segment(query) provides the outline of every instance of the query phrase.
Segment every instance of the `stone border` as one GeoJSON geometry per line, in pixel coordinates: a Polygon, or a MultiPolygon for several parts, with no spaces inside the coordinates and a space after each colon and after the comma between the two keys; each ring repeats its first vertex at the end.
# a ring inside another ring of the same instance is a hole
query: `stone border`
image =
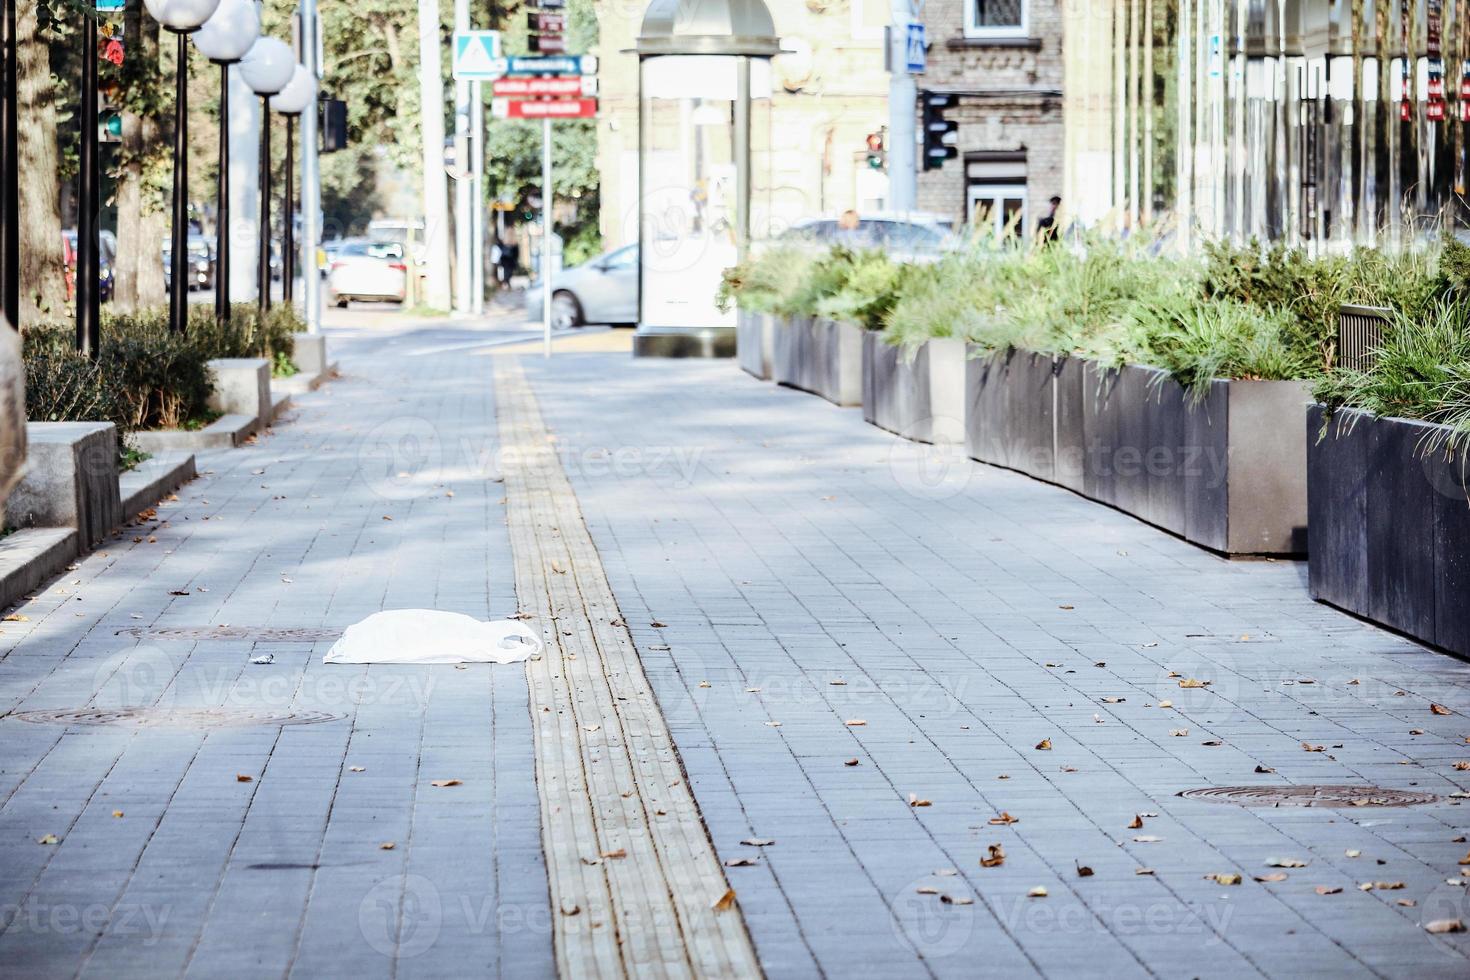
{"type": "Polygon", "coordinates": [[[119,474],[119,488],[122,501],[123,520],[131,520],[140,512],[154,506],[160,500],[197,476],[196,458],[192,453],[165,453],[146,460],[132,470],[119,474]]]}
{"type": "Polygon", "coordinates": [[[761,314],[738,311],[737,316],[737,360],[742,369],[761,380],[771,380],[774,345],[775,318],[768,314],[761,314]]]}
{"type": "Polygon", "coordinates": [[[1311,597],[1462,656],[1470,657],[1470,489],[1465,460],[1421,455],[1423,440],[1446,433],[1445,427],[1414,420],[1374,417],[1359,411],[1341,410],[1330,421],[1323,406],[1313,404],[1306,413],[1310,526],[1309,587],[1311,597]]]}
{"type": "Polygon", "coordinates": [[[1301,412],[1310,399],[1305,383],[1215,380],[1198,399],[1162,371],[1133,365],[1112,369],[1084,359],[1021,352],[989,353],[973,347],[967,370],[966,453],[981,462],[1011,468],[1114,507],[1207,548],[1226,554],[1300,555],[1307,551],[1306,443],[1300,428],[1301,412]]]}
{"type": "Polygon", "coordinates": [[[257,420],[249,416],[228,413],[200,430],[173,429],[133,431],[127,434],[128,440],[138,449],[153,454],[183,451],[196,451],[234,448],[244,443],[257,429],[257,420]]]}

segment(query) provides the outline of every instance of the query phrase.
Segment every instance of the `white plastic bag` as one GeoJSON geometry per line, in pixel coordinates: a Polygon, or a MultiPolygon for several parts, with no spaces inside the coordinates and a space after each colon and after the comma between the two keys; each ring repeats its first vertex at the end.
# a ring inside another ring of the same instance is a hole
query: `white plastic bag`
{"type": "Polygon", "coordinates": [[[523,661],[540,652],[543,642],[530,628],[518,621],[484,622],[463,614],[428,610],[410,609],[379,612],[348,628],[323,658],[325,663],[348,664],[408,664],[513,663],[523,661]]]}

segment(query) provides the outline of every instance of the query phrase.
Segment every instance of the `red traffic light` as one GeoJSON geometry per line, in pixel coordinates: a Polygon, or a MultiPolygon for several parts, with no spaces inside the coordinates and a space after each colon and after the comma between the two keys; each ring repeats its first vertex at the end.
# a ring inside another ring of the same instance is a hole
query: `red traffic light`
{"type": "Polygon", "coordinates": [[[878,153],[884,151],[884,135],[880,132],[869,133],[866,139],[866,143],[867,147],[870,152],[878,153]]]}

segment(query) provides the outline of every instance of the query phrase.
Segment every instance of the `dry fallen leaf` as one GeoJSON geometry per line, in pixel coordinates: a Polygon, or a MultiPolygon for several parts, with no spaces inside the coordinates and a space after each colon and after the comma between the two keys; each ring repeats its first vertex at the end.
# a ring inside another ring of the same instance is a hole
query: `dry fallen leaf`
{"type": "Polygon", "coordinates": [[[936,869],[933,873],[937,876],[949,877],[950,876],[958,876],[958,869],[954,868],[944,868],[940,869],[936,869]]]}
{"type": "Polygon", "coordinates": [[[4,615],[3,617],[3,621],[8,622],[29,622],[29,617],[23,614],[15,613],[4,615]]]}
{"type": "Polygon", "coordinates": [[[396,846],[396,842],[385,842],[379,845],[380,849],[385,850],[393,850],[396,846]]]}
{"type": "Polygon", "coordinates": [[[710,688],[712,685],[707,681],[701,681],[697,687],[704,688],[710,688]]]}
{"type": "Polygon", "coordinates": [[[939,895],[937,887],[925,885],[916,888],[916,894],[933,895],[939,895]]]}
{"type": "Polygon", "coordinates": [[[53,845],[59,843],[59,838],[54,834],[47,834],[37,839],[37,843],[43,845],[53,845]]]}
{"type": "Polygon", "coordinates": [[[996,825],[1007,826],[1019,822],[1018,818],[1014,817],[1004,810],[999,816],[991,818],[988,822],[992,825],[996,825]]]}
{"type": "Polygon", "coordinates": [[[607,859],[619,859],[626,858],[627,853],[625,848],[618,848],[618,849],[601,852],[600,857],[607,859]]]}
{"type": "Polygon", "coordinates": [[[1006,857],[1005,853],[1001,844],[997,843],[988,846],[988,856],[981,858],[979,863],[984,868],[991,868],[1003,865],[1006,857]]]}
{"type": "Polygon", "coordinates": [[[966,896],[953,896],[943,893],[940,897],[940,901],[945,904],[956,905],[972,905],[974,901],[973,898],[966,896]]]}
{"type": "Polygon", "coordinates": [[[712,903],[711,908],[715,911],[726,911],[733,907],[736,895],[734,888],[728,888],[723,894],[712,903]]]}
{"type": "Polygon", "coordinates": [[[1278,882],[1287,880],[1288,875],[1282,872],[1275,872],[1263,875],[1253,876],[1253,881],[1266,883],[1271,882],[1278,882]]]}
{"type": "Polygon", "coordinates": [[[1203,876],[1207,880],[1212,880],[1221,885],[1231,886],[1240,884],[1242,880],[1242,876],[1237,873],[1216,873],[1203,876]]]}
{"type": "Polygon", "coordinates": [[[1454,769],[1460,771],[1470,771],[1470,761],[1464,760],[1459,760],[1454,763],[1454,769]]]}
{"type": "Polygon", "coordinates": [[[667,624],[660,621],[655,620],[649,623],[652,628],[667,628],[667,624]]]}
{"type": "Polygon", "coordinates": [[[764,847],[773,845],[777,842],[773,839],[768,839],[749,838],[739,841],[743,845],[757,847],[764,847]]]}
{"type": "Polygon", "coordinates": [[[847,727],[859,727],[866,726],[867,724],[866,720],[862,719],[850,719],[844,722],[847,727]]]}
{"type": "Polygon", "coordinates": [[[1319,895],[1331,895],[1341,893],[1342,888],[1337,886],[1317,886],[1314,890],[1319,895]]]}
{"type": "Polygon", "coordinates": [[[462,785],[462,781],[458,779],[443,779],[431,781],[431,786],[441,788],[457,786],[462,785]]]}
{"type": "Polygon", "coordinates": [[[1084,878],[1094,876],[1094,870],[1089,866],[1082,865],[1074,860],[1074,863],[1078,876],[1084,878]]]}
{"type": "Polygon", "coordinates": [[[1185,728],[1183,729],[1171,729],[1169,733],[1171,737],[1186,737],[1189,733],[1189,729],[1185,728]]]}
{"type": "Polygon", "coordinates": [[[739,857],[727,859],[722,863],[727,867],[744,867],[757,865],[758,863],[755,859],[747,857],[739,857]]]}
{"type": "Polygon", "coordinates": [[[769,727],[777,728],[781,727],[782,722],[776,721],[767,721],[763,723],[769,727]]]}
{"type": "Polygon", "coordinates": [[[111,815],[115,818],[122,818],[124,815],[124,811],[120,810],[114,810],[111,815]]]}
{"type": "Polygon", "coordinates": [[[1361,850],[1355,849],[1349,849],[1344,852],[1345,856],[1349,858],[1357,858],[1361,856],[1361,850]]]}
{"type": "Polygon", "coordinates": [[[932,805],[930,800],[919,798],[915,793],[910,793],[908,803],[910,807],[928,807],[932,805]]]}
{"type": "Polygon", "coordinates": [[[1046,888],[1043,886],[1036,886],[1029,890],[1026,897],[1037,898],[1047,897],[1048,893],[1046,888]]]}
{"type": "Polygon", "coordinates": [[[356,773],[364,772],[366,767],[358,766],[352,766],[349,771],[356,773]]]}
{"type": "Polygon", "coordinates": [[[1127,829],[1142,829],[1144,825],[1143,818],[1139,815],[1135,815],[1132,821],[1127,825],[1127,829]]]}
{"type": "Polygon", "coordinates": [[[1041,742],[1037,743],[1035,747],[1038,750],[1052,750],[1052,744],[1050,738],[1044,738],[1041,742]]]}
{"type": "Polygon", "coordinates": [[[253,777],[245,774],[237,774],[236,779],[238,783],[248,783],[253,781],[253,777]]]}
{"type": "Polygon", "coordinates": [[[1321,745],[1313,745],[1305,741],[1301,743],[1301,748],[1305,751],[1319,753],[1325,751],[1325,746],[1321,745]]]}
{"type": "Polygon", "coordinates": [[[1461,933],[1467,930],[1464,924],[1459,918],[1435,920],[1425,923],[1424,930],[1431,934],[1461,933]]]}
{"type": "Polygon", "coordinates": [[[1412,899],[1401,898],[1396,900],[1396,905],[1403,907],[1407,907],[1411,908],[1416,906],[1417,902],[1412,899]]]}
{"type": "Polygon", "coordinates": [[[562,914],[569,917],[578,915],[581,912],[580,907],[574,904],[569,907],[563,905],[560,909],[562,914]]]}
{"type": "Polygon", "coordinates": [[[1431,712],[1436,715],[1449,715],[1453,712],[1448,708],[1442,705],[1435,703],[1431,703],[1430,708],[1431,712]]]}
{"type": "Polygon", "coordinates": [[[844,765],[850,767],[854,767],[860,764],[859,760],[856,757],[851,759],[845,760],[844,765]]]}
{"type": "Polygon", "coordinates": [[[1192,678],[1180,679],[1178,686],[1183,689],[1201,689],[1206,687],[1213,682],[1209,681],[1203,681],[1192,678]]]}
{"type": "Polygon", "coordinates": [[[1155,874],[1155,870],[1153,868],[1143,867],[1136,868],[1134,874],[1142,876],[1151,876],[1155,874]]]}
{"type": "Polygon", "coordinates": [[[1164,699],[1160,701],[1157,706],[1163,709],[1172,708],[1173,706],[1171,700],[1164,699]]]}
{"type": "Polygon", "coordinates": [[[1222,740],[1214,739],[1210,740],[1206,740],[1201,743],[1202,745],[1212,747],[1218,747],[1224,744],[1222,740]]]}
{"type": "Polygon", "coordinates": [[[1309,862],[1300,859],[1292,858],[1288,858],[1268,857],[1264,863],[1267,867],[1290,868],[1302,868],[1307,866],[1309,862]]]}
{"type": "Polygon", "coordinates": [[[1255,773],[1260,774],[1266,774],[1273,773],[1277,770],[1273,768],[1257,765],[1254,770],[1255,773]]]}
{"type": "Polygon", "coordinates": [[[1152,843],[1162,841],[1161,837],[1150,835],[1140,835],[1133,838],[1134,843],[1152,843]]]}
{"type": "Polygon", "coordinates": [[[1102,698],[1103,703],[1112,704],[1125,703],[1126,699],[1122,697],[1110,696],[1106,696],[1102,698]]]}

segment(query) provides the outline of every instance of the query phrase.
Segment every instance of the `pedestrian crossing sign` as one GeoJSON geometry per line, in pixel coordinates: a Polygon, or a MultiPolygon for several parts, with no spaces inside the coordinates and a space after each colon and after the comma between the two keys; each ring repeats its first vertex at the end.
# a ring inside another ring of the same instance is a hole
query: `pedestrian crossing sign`
{"type": "Polygon", "coordinates": [[[455,33],[453,51],[453,76],[459,79],[494,79],[504,75],[504,64],[500,57],[500,31],[465,31],[455,33]]]}
{"type": "Polygon", "coordinates": [[[920,23],[911,23],[907,25],[906,36],[905,67],[908,74],[922,74],[926,72],[927,50],[925,26],[920,23]]]}

